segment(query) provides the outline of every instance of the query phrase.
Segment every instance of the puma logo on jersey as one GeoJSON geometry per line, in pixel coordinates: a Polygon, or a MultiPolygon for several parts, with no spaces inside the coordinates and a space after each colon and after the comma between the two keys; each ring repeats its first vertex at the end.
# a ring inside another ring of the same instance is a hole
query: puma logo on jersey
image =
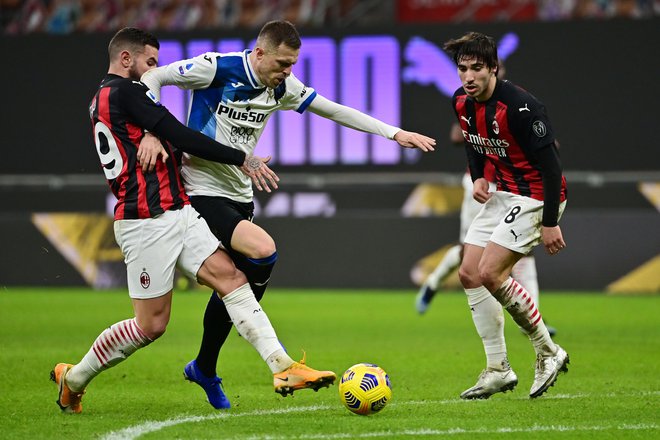
{"type": "Polygon", "coordinates": [[[465,121],[468,125],[469,126],[471,126],[470,119],[471,121],[471,117],[469,118],[464,117],[466,116],[461,116],[461,119],[465,121]]]}
{"type": "Polygon", "coordinates": [[[532,111],[528,108],[528,104],[526,102],[524,107],[519,108],[519,112],[527,111],[530,112],[532,111]]]}
{"type": "Polygon", "coordinates": [[[235,82],[237,83],[231,83],[231,84],[234,88],[238,88],[239,87],[244,86],[244,84],[240,82],[235,82]]]}
{"type": "Polygon", "coordinates": [[[519,234],[518,236],[512,228],[510,231],[512,233],[514,237],[514,241],[517,242],[517,238],[521,236],[519,234]]]}

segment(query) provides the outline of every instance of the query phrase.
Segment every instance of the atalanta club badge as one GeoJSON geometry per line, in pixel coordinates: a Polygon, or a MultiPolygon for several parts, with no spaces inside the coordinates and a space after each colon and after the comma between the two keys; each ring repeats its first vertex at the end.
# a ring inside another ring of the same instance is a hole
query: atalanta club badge
{"type": "Polygon", "coordinates": [[[143,288],[146,289],[150,286],[150,277],[148,273],[147,274],[146,269],[143,269],[143,271],[140,275],[140,283],[143,288]]]}

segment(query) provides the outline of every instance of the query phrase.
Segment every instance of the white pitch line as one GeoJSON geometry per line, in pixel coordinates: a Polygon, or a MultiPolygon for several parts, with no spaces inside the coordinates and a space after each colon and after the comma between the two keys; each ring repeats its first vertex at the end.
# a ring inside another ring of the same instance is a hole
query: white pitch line
{"type": "MultiPolygon", "coordinates": [[[[598,431],[615,429],[620,430],[641,430],[658,429],[657,425],[640,424],[639,425],[586,426],[582,427],[558,425],[546,426],[537,426],[521,428],[501,428],[494,430],[466,430],[462,428],[454,428],[447,430],[434,430],[430,429],[377,432],[361,434],[348,433],[309,435],[295,437],[267,436],[243,437],[248,440],[312,439],[328,439],[384,437],[393,435],[416,436],[439,435],[472,434],[483,433],[490,434],[508,432],[571,431],[598,431]]],[[[101,436],[100,440],[133,440],[143,435],[176,425],[229,418],[284,414],[329,410],[336,407],[327,405],[308,406],[266,410],[259,410],[241,413],[223,412],[206,416],[185,416],[159,421],[148,421],[134,426],[111,432],[101,436]]],[[[475,400],[450,399],[448,400],[422,400],[414,401],[394,402],[389,406],[400,406],[409,405],[416,406],[432,404],[436,405],[463,404],[474,404],[475,400]]],[[[660,391],[645,391],[647,392],[625,394],[621,393],[605,393],[602,397],[649,396],[660,396],[660,391]]],[[[585,394],[559,394],[543,396],[543,400],[554,399],[578,399],[596,396],[585,394]]],[[[526,396],[514,400],[530,400],[526,396]]]]}
{"type": "Polygon", "coordinates": [[[134,439],[142,435],[160,430],[164,428],[181,424],[187,423],[228,418],[283,414],[332,409],[333,407],[326,405],[313,405],[315,406],[293,407],[281,409],[249,411],[244,413],[234,413],[224,412],[207,416],[186,416],[169,419],[162,421],[148,421],[141,424],[116,431],[109,432],[100,438],[103,440],[129,440],[134,439]]]}
{"type": "Polygon", "coordinates": [[[638,430],[654,430],[659,428],[654,424],[638,424],[636,425],[614,425],[608,426],[602,425],[580,426],[554,425],[546,426],[518,427],[506,427],[494,429],[485,429],[487,428],[473,429],[453,428],[445,430],[426,429],[372,432],[359,434],[351,433],[323,434],[307,434],[296,436],[287,435],[283,436],[268,435],[244,437],[245,440],[328,440],[352,438],[388,438],[394,436],[408,436],[412,437],[465,435],[480,434],[521,433],[544,432],[562,432],[619,430],[623,431],[638,430]]]}

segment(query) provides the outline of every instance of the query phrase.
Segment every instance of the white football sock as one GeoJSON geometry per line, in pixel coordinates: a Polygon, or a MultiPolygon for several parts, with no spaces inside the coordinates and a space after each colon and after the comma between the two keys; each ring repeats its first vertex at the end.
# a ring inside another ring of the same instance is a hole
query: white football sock
{"type": "Polygon", "coordinates": [[[123,361],[136,351],[152,342],[142,331],[138,326],[134,318],[113,324],[99,335],[88,352],[78,364],[73,366],[68,372],[65,379],[67,384],[72,391],[82,391],[92,379],[105,370],[114,366],[123,361]]]}
{"type": "Polygon", "coordinates": [[[546,355],[556,353],[556,347],[550,336],[539,311],[531,297],[524,287],[510,277],[509,277],[494,294],[494,295],[512,316],[514,320],[529,337],[537,354],[539,353],[546,355]]]}
{"type": "Polygon", "coordinates": [[[481,337],[486,355],[488,368],[500,371],[507,370],[510,368],[507,356],[506,344],[504,336],[504,318],[502,307],[489,291],[485,287],[481,287],[470,289],[464,289],[466,293],[471,311],[473,320],[478,333],[481,337]]]}
{"type": "Polygon", "coordinates": [[[283,349],[267,316],[254,296],[249,284],[247,283],[222,298],[225,304],[228,313],[239,334],[251,344],[259,353],[262,358],[266,362],[273,373],[281,372],[291,366],[294,362],[283,349]]]}
{"type": "Polygon", "coordinates": [[[538,308],[540,306],[539,295],[539,289],[535,259],[534,255],[529,255],[520,259],[512,269],[512,277],[527,290],[527,291],[538,308]]]}
{"type": "Polygon", "coordinates": [[[426,281],[425,284],[435,291],[438,289],[438,285],[448,277],[461,263],[461,253],[462,245],[459,244],[452,247],[447,251],[438,265],[435,269],[429,276],[426,281]]]}

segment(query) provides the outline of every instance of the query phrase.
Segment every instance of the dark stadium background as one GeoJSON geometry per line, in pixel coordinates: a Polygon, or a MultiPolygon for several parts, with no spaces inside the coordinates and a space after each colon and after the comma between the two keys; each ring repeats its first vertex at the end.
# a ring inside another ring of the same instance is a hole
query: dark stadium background
{"type": "MultiPolygon", "coordinates": [[[[537,252],[540,286],[549,289],[601,289],[657,256],[660,242],[658,209],[638,191],[641,182],[660,183],[660,144],[656,130],[660,121],[657,44],[660,39],[659,19],[633,20],[398,25],[325,30],[301,28],[302,37],[328,36],[339,42],[351,35],[393,35],[403,48],[415,35],[438,44],[473,29],[499,37],[514,31],[520,38],[519,47],[507,62],[508,78],[531,91],[546,104],[561,145],[562,162],[569,181],[569,203],[562,225],[569,248],[558,258],[548,258],[537,252]]],[[[33,225],[31,214],[61,212],[105,213],[107,189],[92,141],[87,105],[107,67],[106,45],[112,33],[58,35],[38,34],[0,37],[2,99],[0,123],[0,207],[0,285],[73,285],[86,282],[33,225]]],[[[281,258],[276,275],[276,285],[292,287],[412,287],[409,272],[418,259],[455,240],[458,233],[458,213],[426,217],[403,217],[400,209],[416,185],[426,182],[455,185],[465,162],[463,150],[448,145],[448,131],[454,117],[448,99],[433,87],[401,82],[401,127],[436,137],[439,146],[436,152],[423,157],[418,163],[389,166],[275,166],[283,180],[280,192],[292,201],[296,193],[327,192],[337,208],[332,216],[261,216],[258,221],[274,234],[281,258]]],[[[155,32],[161,40],[179,40],[238,38],[249,41],[256,35],[254,30],[232,29],[224,31],[175,33],[155,32]]],[[[259,204],[267,205],[270,197],[258,195],[259,204]]]]}

